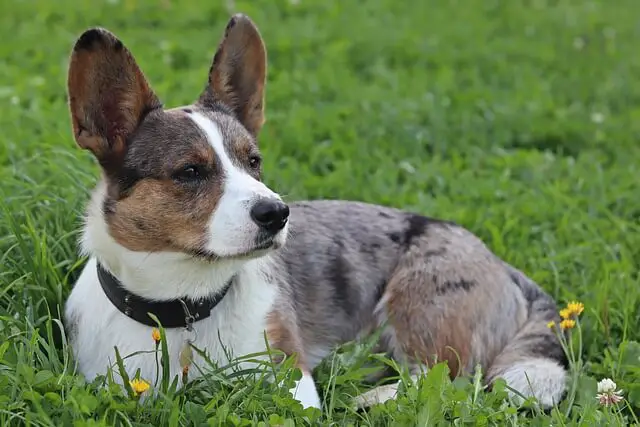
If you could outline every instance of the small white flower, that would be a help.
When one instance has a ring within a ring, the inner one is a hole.
[[[597,392],[600,393],[609,393],[614,391],[618,388],[617,387],[616,383],[612,380],[608,378],[606,378],[597,383]]]
[[[623,400],[622,394],[622,390],[616,390],[617,386],[615,382],[608,378],[606,378],[597,383],[597,389],[598,393],[596,396],[596,398],[602,406],[610,406],[618,403]]]

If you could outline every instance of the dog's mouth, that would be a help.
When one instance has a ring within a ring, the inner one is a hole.
[[[258,242],[249,250],[238,252],[234,254],[225,255],[221,255],[211,252],[199,249],[193,250],[189,250],[188,253],[194,258],[205,261],[214,262],[224,260],[233,260],[252,259],[263,255],[271,249],[278,249],[281,245],[272,238],[264,239]]]

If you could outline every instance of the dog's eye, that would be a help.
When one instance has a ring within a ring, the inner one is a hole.
[[[260,156],[256,155],[252,155],[249,159],[249,166],[253,169],[259,169],[261,164],[261,160]]]
[[[197,165],[188,165],[177,171],[173,175],[173,179],[183,182],[188,182],[200,180],[206,177],[206,170],[203,166]]]

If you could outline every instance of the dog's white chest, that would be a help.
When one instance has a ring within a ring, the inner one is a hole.
[[[113,306],[101,290],[96,273],[96,262],[92,259],[87,264],[68,300],[66,308],[66,317],[72,337],[72,345],[81,371],[90,381],[97,375],[106,373],[108,365],[114,367],[114,377],[118,378],[114,347],[118,348],[129,376],[133,376],[139,368],[141,377],[152,383],[160,374],[156,367],[156,344],[152,336],[152,328],[138,323],[124,315]],[[277,292],[276,284],[267,282],[264,275],[258,271],[248,270],[240,273],[224,299],[214,308],[209,318],[194,323],[192,333],[181,328],[165,329],[166,341],[170,358],[170,378],[182,373],[179,357],[188,340],[192,340],[194,345],[207,353],[209,358],[221,366],[227,364],[231,358],[266,350],[265,336],[266,318]],[[210,367],[193,351],[194,361],[205,371]],[[189,377],[197,375],[199,370],[191,367]],[[161,356],[158,349],[158,361]]]

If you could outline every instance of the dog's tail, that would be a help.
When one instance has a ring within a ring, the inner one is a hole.
[[[512,279],[521,290],[528,303],[528,319],[513,338],[496,357],[487,372],[486,380],[490,382],[500,377],[504,379],[508,385],[526,397],[535,396],[543,407],[550,407],[558,403],[565,395],[568,364],[568,360],[559,340],[555,333],[556,328],[549,328],[548,324],[552,321],[557,323],[559,319],[555,302],[550,296],[540,289],[538,285],[520,271],[509,265],[505,265]],[[518,394],[511,394],[515,399],[519,399]]]

